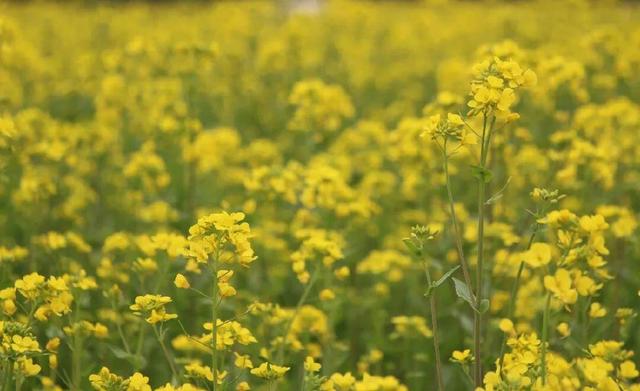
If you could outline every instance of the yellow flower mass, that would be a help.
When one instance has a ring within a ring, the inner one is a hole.
[[[0,13],[0,389],[58,391],[448,391],[640,391],[638,297],[640,293],[640,8],[637,0],[475,0],[123,1],[4,1]]]

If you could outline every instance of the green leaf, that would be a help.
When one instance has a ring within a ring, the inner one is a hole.
[[[431,287],[436,288],[443,284],[460,266],[461,265],[458,265],[453,268],[445,273],[442,277],[433,283]]]
[[[434,288],[432,285],[430,288],[429,286],[424,294],[424,297],[427,298],[429,298],[433,293],[433,288]]]
[[[506,182],[501,189],[497,192],[485,202],[485,205],[489,205],[493,204],[499,200],[503,195],[511,180],[511,176],[510,178],[509,176]]]
[[[488,299],[482,299],[479,306],[478,311],[481,314],[483,314],[488,311],[489,307],[490,307],[490,303]]]
[[[463,282],[453,277],[452,279],[454,283],[455,289],[457,296],[461,298],[465,301],[475,310],[475,300],[468,286]]]
[[[421,255],[421,251],[416,245],[410,238],[405,238],[404,237],[403,242],[407,248],[414,256],[418,257]]]
[[[485,167],[474,165],[471,166],[472,170],[473,176],[485,182],[485,183],[489,183],[492,179],[493,178],[493,174],[490,170]]]

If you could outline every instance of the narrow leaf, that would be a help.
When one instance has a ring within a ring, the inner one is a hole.
[[[410,238],[405,238],[404,237],[403,242],[412,255],[418,257],[421,255],[421,251],[416,245]]]
[[[467,285],[463,282],[459,280],[454,277],[452,279],[454,283],[455,289],[457,296],[465,301],[475,310],[474,302],[475,302],[474,298],[470,290]]]
[[[432,284],[433,288],[436,288],[443,284],[460,266],[460,265],[455,266],[455,267],[448,271],[439,279]]]
[[[484,203],[487,205],[490,205],[494,203],[500,199],[503,195],[511,180],[511,176],[510,178],[509,176],[506,182],[500,190],[498,191]]]

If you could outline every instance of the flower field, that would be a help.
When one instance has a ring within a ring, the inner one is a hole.
[[[640,296],[640,9],[636,2],[596,1],[430,1],[374,2],[335,0],[324,2],[12,2],[0,4],[0,390],[212,391],[617,390],[640,391],[640,323],[637,317]]]

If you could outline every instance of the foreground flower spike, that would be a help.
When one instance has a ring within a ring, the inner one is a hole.
[[[215,391],[219,386],[226,387],[229,380],[227,371],[219,366],[235,344],[246,345],[258,342],[251,332],[237,321],[231,320],[224,321],[220,319],[219,310],[223,300],[236,296],[237,291],[231,282],[235,272],[232,268],[236,266],[246,270],[256,258],[250,243],[252,236],[249,224],[243,221],[246,216],[241,212],[228,213],[224,211],[207,215],[198,219],[197,223],[189,227],[188,246],[184,253],[188,260],[187,269],[192,272],[200,274],[205,267],[210,280],[212,296],[209,296],[197,289],[193,288],[185,276],[179,273],[175,277],[174,284],[177,288],[190,289],[209,299],[211,307],[211,321],[203,323],[203,327],[208,333],[197,339],[185,334],[186,339],[192,339],[210,352],[211,366],[203,366],[196,362],[185,367],[188,373],[212,383],[212,387]],[[248,356],[242,356],[247,358],[241,361],[239,368],[250,370],[253,366]]]

